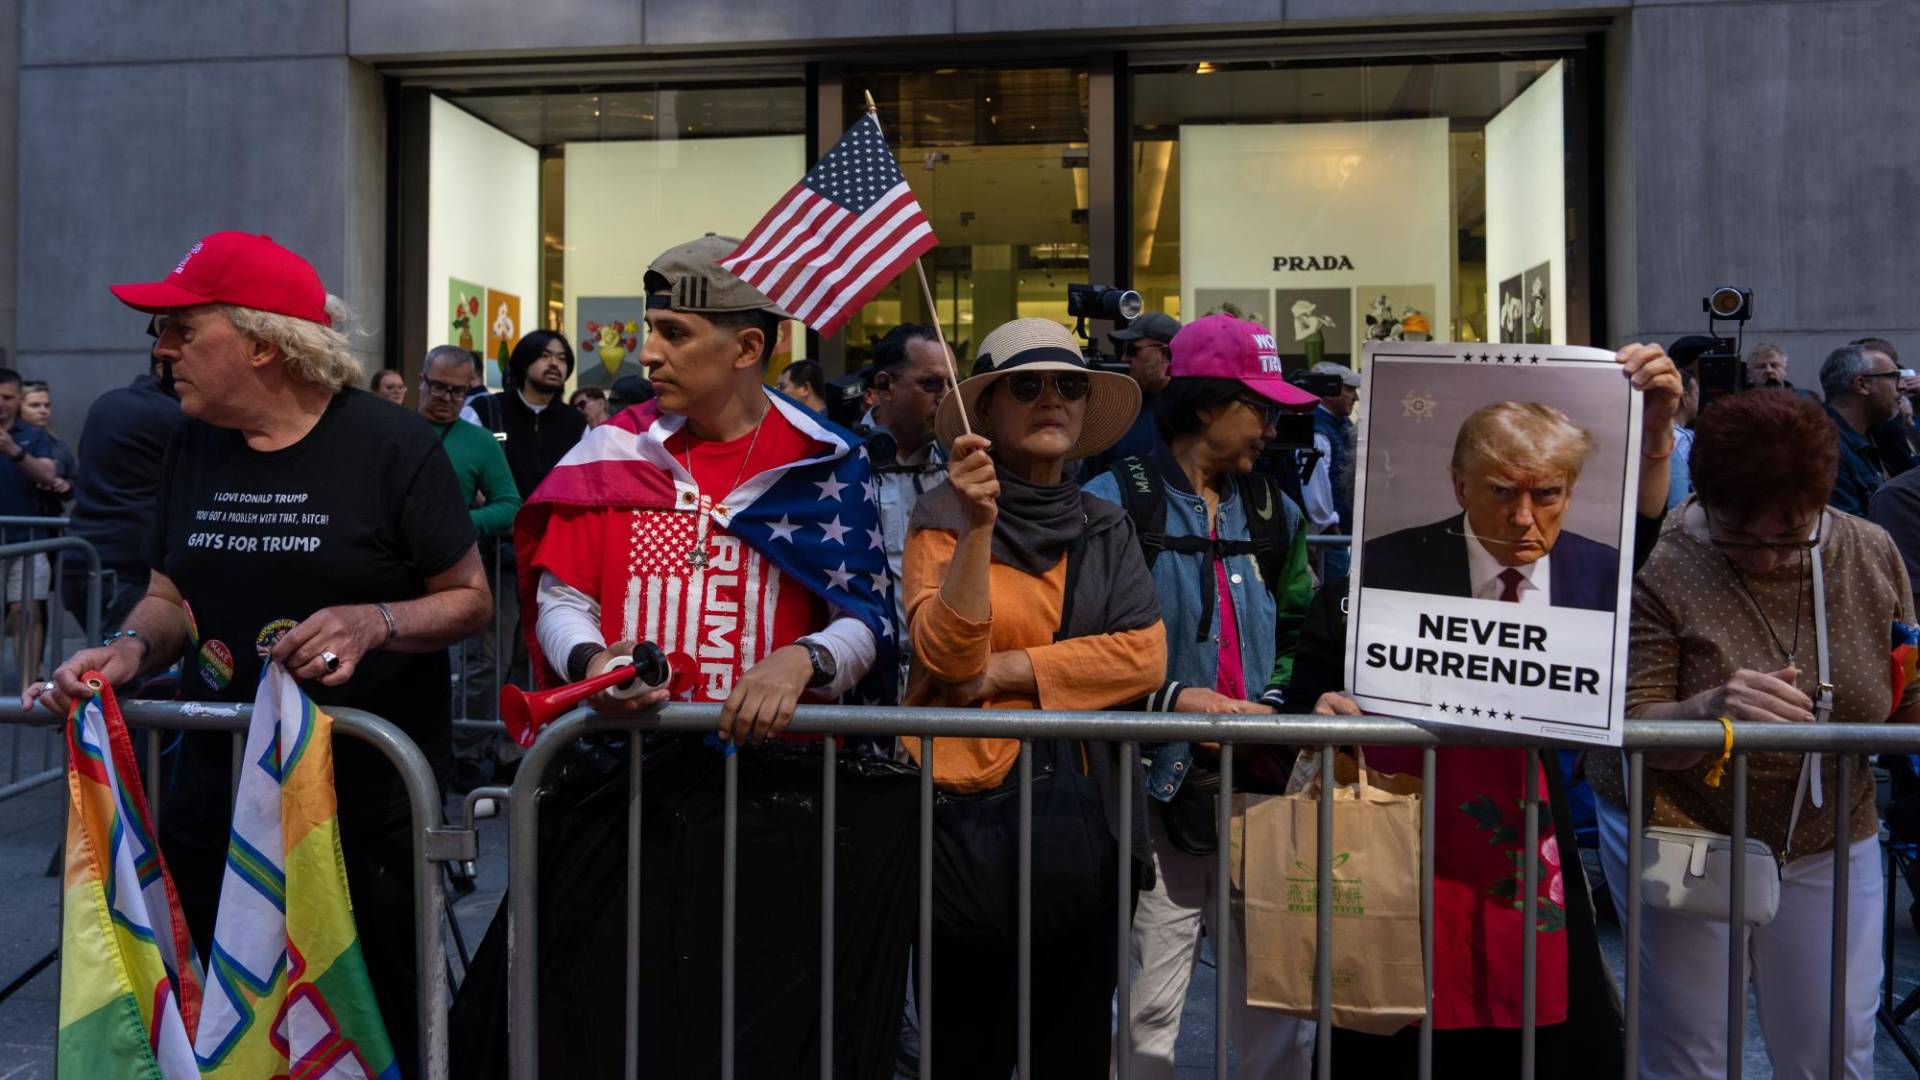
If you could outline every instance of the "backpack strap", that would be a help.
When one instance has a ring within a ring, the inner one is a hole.
[[[1166,493],[1162,479],[1143,457],[1135,455],[1118,460],[1108,470],[1115,480],[1123,506],[1133,523],[1147,567],[1151,570],[1160,552],[1168,546],[1165,526],[1166,512]]]
[[[1287,553],[1292,541],[1285,510],[1284,499],[1269,476],[1257,472],[1236,477],[1248,523],[1252,553],[1267,587],[1278,598]]]

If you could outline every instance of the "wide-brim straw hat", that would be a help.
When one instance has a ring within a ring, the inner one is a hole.
[[[960,383],[955,393],[944,396],[936,417],[936,435],[946,449],[962,434],[961,408],[978,433],[982,425],[977,403],[982,391],[995,381],[1014,373],[1068,372],[1088,375],[1090,387],[1085,403],[1079,437],[1065,457],[1069,460],[1084,458],[1110,448],[1123,437],[1139,413],[1142,399],[1137,384],[1127,375],[1091,368],[1082,356],[1077,338],[1062,325],[1045,319],[1025,318],[1005,323],[987,335],[978,348],[977,361],[986,369]]]

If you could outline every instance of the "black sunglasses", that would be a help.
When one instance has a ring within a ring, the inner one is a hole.
[[[1041,395],[1044,385],[1049,382],[1064,401],[1077,401],[1087,397],[1090,388],[1088,375],[1079,373],[1062,372],[1049,374],[1035,373],[1021,373],[1008,376],[1007,381],[1010,393],[1015,400],[1024,403],[1033,402]]]
[[[1263,428],[1277,428],[1286,410],[1280,405],[1266,398],[1244,395],[1235,399],[1255,413],[1261,421]]]

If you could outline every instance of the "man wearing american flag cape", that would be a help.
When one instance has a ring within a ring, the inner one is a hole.
[[[718,263],[739,241],[710,235],[664,252],[646,271],[648,337],[640,355],[657,396],[592,430],[533,493],[516,523],[516,545],[532,570],[522,578],[539,678],[548,685],[588,678],[646,641],[666,651],[676,674],[672,686],[633,699],[595,698],[602,712],[632,712],[666,699],[724,704],[716,738],[648,735],[644,771],[640,1007],[624,1017],[626,744],[587,740],[562,765],[541,816],[542,1067],[546,1075],[615,1076],[623,1066],[623,1028],[637,1022],[647,1071],[683,1078],[718,1072],[723,753],[739,752],[736,1074],[781,1077],[818,1069],[821,742],[784,731],[798,701],[892,702],[897,634],[873,476],[857,437],[764,387],[764,366],[787,312]],[[889,1076],[912,921],[913,777],[886,760],[845,752],[838,783],[835,1057],[838,1076]],[[505,917],[498,918],[455,1009],[454,1074],[495,1075],[505,1028],[499,996]]]

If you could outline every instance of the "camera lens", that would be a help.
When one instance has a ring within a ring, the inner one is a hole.
[[[1130,321],[1138,317],[1144,309],[1143,299],[1136,291],[1128,290],[1119,294],[1114,304],[1115,312],[1119,318]]]

